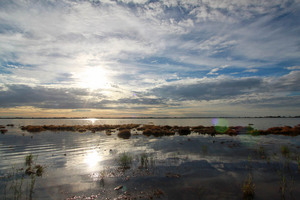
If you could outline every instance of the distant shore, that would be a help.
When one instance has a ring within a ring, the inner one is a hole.
[[[217,118],[258,118],[300,118],[300,116],[265,116],[247,117],[238,117],[240,116],[232,117],[224,117],[220,116],[212,117],[182,117],[178,116],[180,117],[0,117],[0,121],[2,119],[194,119]]]

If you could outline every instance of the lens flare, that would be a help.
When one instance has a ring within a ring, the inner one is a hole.
[[[213,120],[212,118],[212,123],[215,128],[215,130],[219,133],[225,133],[228,129],[228,121],[222,118],[214,118]]]

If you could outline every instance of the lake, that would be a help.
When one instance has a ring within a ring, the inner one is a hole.
[[[63,125],[61,124],[71,125],[106,124],[141,124],[147,124],[152,123],[156,125],[187,126],[199,126],[197,125],[209,126],[213,125],[215,120],[222,119],[227,122],[227,126],[246,126],[249,124],[253,124],[252,126],[257,129],[266,129],[271,127],[282,126],[294,126],[300,123],[300,118],[190,118],[192,119],[186,118],[181,119],[179,118],[169,118],[165,119],[0,119],[0,124],[9,124],[11,123],[19,126],[30,125]]]
[[[109,134],[104,131],[93,133],[89,131],[81,133],[64,131],[56,132],[46,131],[38,133],[31,133],[21,130],[19,126],[30,125],[63,125],[130,124],[148,124],[178,126],[195,126],[199,125],[210,126],[221,122],[230,126],[246,126],[251,123],[254,128],[263,129],[278,126],[294,126],[300,123],[300,119],[292,118],[230,118],[222,119],[203,118],[199,119],[62,119],[0,119],[0,125],[15,124],[7,127],[7,133],[0,135],[0,199],[243,199],[244,195],[243,189],[254,190],[254,199],[296,199],[300,194],[300,173],[299,169],[300,137],[280,136],[276,135],[254,136],[245,134],[236,136],[220,135],[213,136],[207,135],[192,134],[184,136],[177,135],[160,137],[146,137],[139,131],[133,129],[130,139],[122,139],[114,132]],[[37,172],[39,166],[43,167],[43,173],[39,177]],[[27,170],[29,167],[34,173]]]

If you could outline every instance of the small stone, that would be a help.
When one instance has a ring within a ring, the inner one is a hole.
[[[119,190],[123,188],[123,186],[121,185],[118,186],[113,189],[115,190]]]
[[[182,176],[180,174],[170,173],[166,173],[166,177],[178,178]]]

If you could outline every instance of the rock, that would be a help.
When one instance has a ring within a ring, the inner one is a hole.
[[[118,186],[113,189],[115,190],[119,190],[123,188],[123,186],[121,185]]]
[[[178,178],[182,176],[180,174],[170,173],[166,173],[166,177],[173,178]]]

